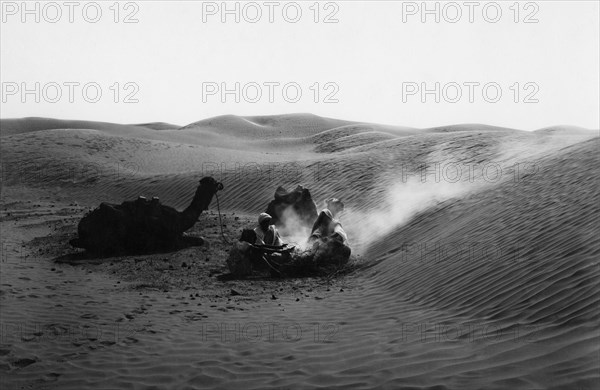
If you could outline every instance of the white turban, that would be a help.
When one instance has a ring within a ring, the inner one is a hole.
[[[264,221],[268,219],[268,220],[272,219],[271,215],[270,215],[266,213],[261,213],[258,218],[258,223],[260,224],[264,222]]]

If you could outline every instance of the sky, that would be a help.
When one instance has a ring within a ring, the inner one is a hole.
[[[40,2],[3,1],[0,37],[1,119],[32,116],[128,123],[165,122],[183,125],[210,117],[227,114],[250,116],[307,112],[326,117],[421,128],[463,123],[480,123],[529,130],[555,125],[568,125],[599,129],[599,58],[599,1],[501,1],[493,2],[329,1],[183,2],[176,1]]]

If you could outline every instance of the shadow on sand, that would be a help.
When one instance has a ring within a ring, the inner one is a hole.
[[[83,250],[79,252],[62,255],[51,260],[57,263],[76,265],[81,264],[100,264],[108,262],[120,261],[130,256],[148,255],[157,254],[164,254],[173,253],[187,248],[204,246],[207,242],[204,238],[196,236],[183,236],[178,241],[176,246],[168,249],[148,251],[133,251],[114,253],[96,253]]]

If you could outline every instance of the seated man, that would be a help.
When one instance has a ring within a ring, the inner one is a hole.
[[[254,230],[256,237],[254,244],[259,245],[283,246],[281,238],[275,226],[271,224],[272,217],[266,213],[260,213],[258,220],[258,226]]]
[[[309,243],[321,238],[327,237],[339,240],[342,244],[347,245],[347,236],[339,220],[335,218],[344,210],[344,205],[338,198],[331,198],[326,201],[326,208],[322,210],[314,224],[309,239]]]

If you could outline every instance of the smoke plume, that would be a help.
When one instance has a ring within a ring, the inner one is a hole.
[[[373,209],[368,210],[356,208],[347,208],[341,217],[342,224],[349,237],[350,245],[355,251],[360,252],[375,242],[381,239],[396,228],[408,222],[412,217],[439,202],[462,195],[468,191],[468,185],[463,183],[431,182],[422,182],[416,179],[392,185],[384,195],[381,203]]]

